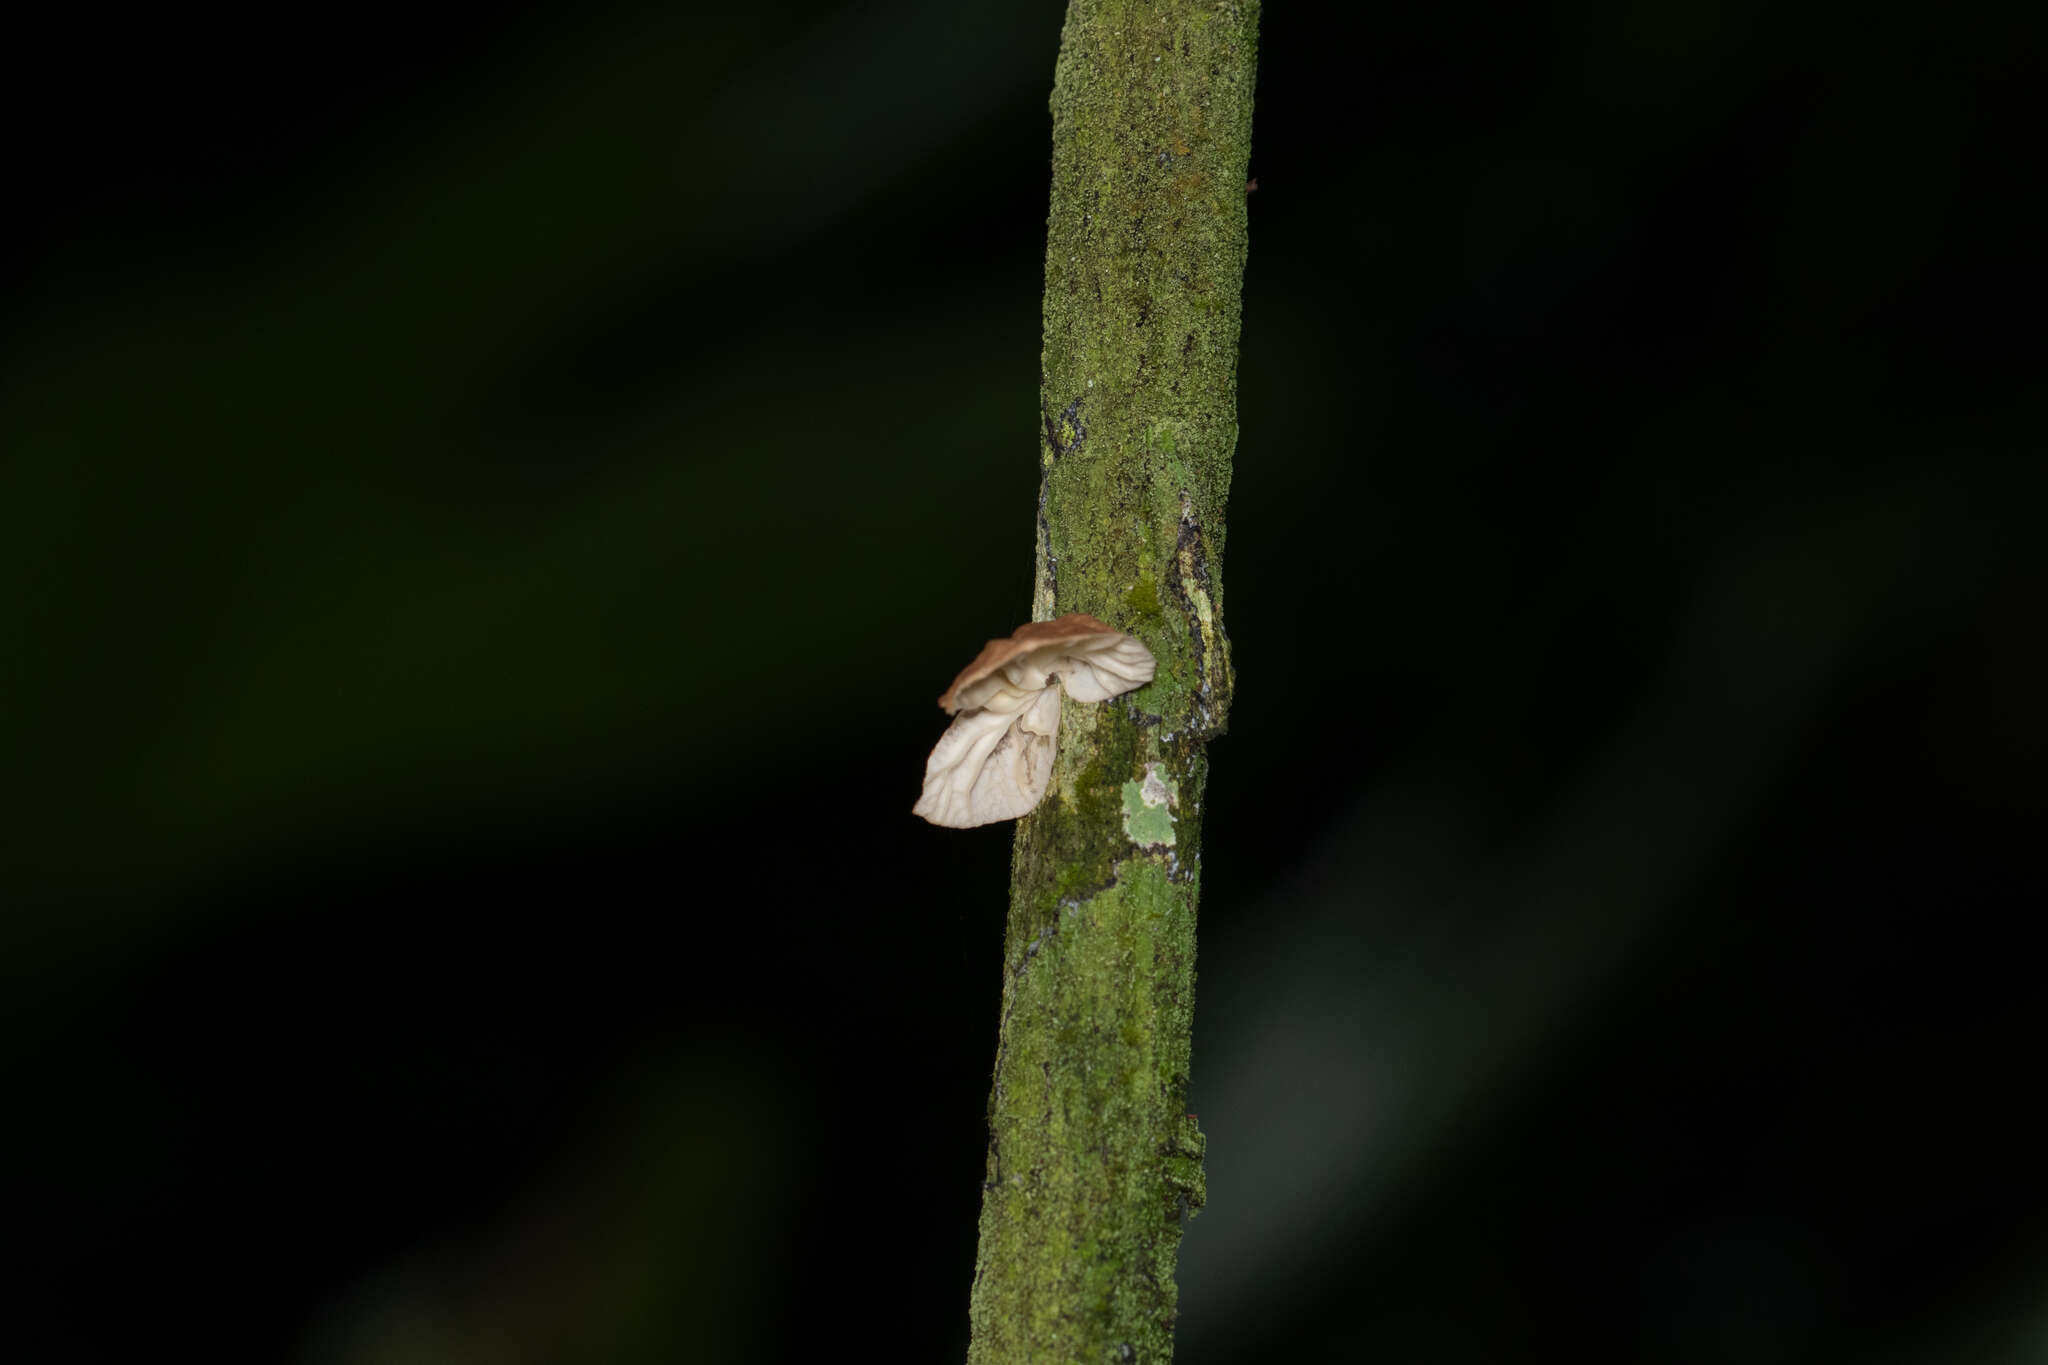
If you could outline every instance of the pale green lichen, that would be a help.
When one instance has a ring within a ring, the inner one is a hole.
[[[1122,785],[1123,827],[1133,842],[1147,847],[1172,846],[1176,843],[1173,809],[1178,803],[1178,786],[1163,770],[1160,763],[1149,763],[1143,782],[1131,781]]]

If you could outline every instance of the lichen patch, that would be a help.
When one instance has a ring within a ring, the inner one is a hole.
[[[1151,847],[1173,847],[1176,842],[1175,826],[1172,811],[1178,804],[1177,785],[1159,763],[1148,763],[1143,781],[1128,781],[1122,785],[1123,822],[1126,833],[1138,845]]]

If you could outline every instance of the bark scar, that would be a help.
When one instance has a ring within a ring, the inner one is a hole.
[[[1062,410],[1057,419],[1050,415],[1042,413],[1048,446],[1054,459],[1075,453],[1086,440],[1089,431],[1079,417],[1084,400],[1077,396]]]
[[[1193,727],[1198,737],[1207,738],[1224,733],[1233,682],[1228,638],[1223,629],[1219,602],[1215,600],[1206,541],[1192,507],[1191,497],[1184,488],[1179,495],[1182,510],[1175,554],[1177,572],[1168,583],[1168,591],[1180,607],[1196,641]]]

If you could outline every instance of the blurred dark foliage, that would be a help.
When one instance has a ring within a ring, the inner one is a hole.
[[[12,31],[0,417],[0,728],[7,1360],[133,1361],[175,1343],[219,1360],[509,1362],[960,1357],[997,1005],[1009,831],[935,832],[907,815],[953,668],[1029,609],[1039,286],[1057,4],[349,9],[304,16],[46,10]],[[2000,1361],[2048,1354],[2042,903],[2041,235],[2028,220],[2044,36],[2033,17],[1682,1],[1634,6],[1271,7],[1264,30],[1227,604],[1243,691],[1213,764],[1194,1102],[1211,1137],[1212,1200],[1183,1249],[1182,1361],[1318,1360]]]

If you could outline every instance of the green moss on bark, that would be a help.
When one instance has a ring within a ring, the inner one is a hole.
[[[1233,678],[1221,619],[1223,522],[1236,434],[1235,387],[1258,4],[1197,0],[1071,0],[1052,95],[1054,150],[1041,371],[1041,493],[1034,617],[1088,611],[1144,639],[1160,665],[1152,685],[1098,706],[1066,706],[1051,794],[1018,828],[980,1249],[971,1305],[972,1363],[1166,1361],[1171,1357],[1175,1263],[1183,1214],[1202,1203],[1201,1137],[1186,1109],[1206,744],[1224,726]]]

